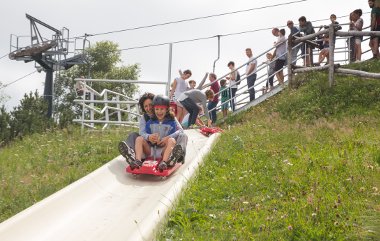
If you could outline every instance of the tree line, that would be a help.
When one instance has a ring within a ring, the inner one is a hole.
[[[102,41],[85,50],[86,58],[86,64],[81,65],[77,65],[68,70],[62,71],[56,77],[54,83],[54,96],[53,100],[54,106],[54,118],[47,118],[47,103],[41,94],[37,91],[26,93],[18,106],[14,107],[12,111],[7,112],[3,104],[0,110],[0,147],[6,145],[15,139],[19,139],[28,134],[39,133],[49,130],[55,129],[64,128],[72,124],[72,120],[81,114],[81,107],[74,105],[74,99],[78,98],[77,86],[74,80],[76,78],[82,77],[98,79],[130,79],[135,80],[139,77],[140,68],[138,64],[123,66],[121,59],[121,53],[118,45],[110,41]],[[128,96],[132,96],[138,91],[138,87],[133,84],[105,83],[95,82],[91,87],[99,92],[105,88],[116,91]],[[0,93],[0,105],[6,101],[6,96]]]

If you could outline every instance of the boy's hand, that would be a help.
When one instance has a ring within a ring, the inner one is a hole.
[[[207,125],[209,127],[213,126],[212,125],[212,120],[208,120]]]
[[[167,142],[170,137],[168,136],[165,137],[161,139],[163,140],[158,141],[157,145],[162,146],[166,145]]]
[[[151,143],[155,144],[159,142],[159,135],[158,133],[154,133],[154,134],[149,135],[148,139]]]

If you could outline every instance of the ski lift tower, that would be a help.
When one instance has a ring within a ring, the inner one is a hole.
[[[21,47],[20,38],[25,36],[18,36],[11,34],[10,43],[10,50],[9,59],[14,60],[28,62],[35,61],[35,66],[38,72],[45,71],[46,73],[44,91],[44,97],[48,104],[48,111],[47,116],[52,118],[53,102],[53,72],[55,71],[66,70],[77,64],[84,64],[87,62],[84,53],[86,37],[83,42],[83,49],[80,51],[69,52],[69,30],[66,28],[59,30],[27,14],[26,17],[30,22],[30,33],[31,31],[30,40],[31,40],[30,45]],[[50,39],[43,38],[39,29],[39,26],[45,27],[44,31],[53,32],[53,34]],[[68,56],[72,54],[72,58]]]

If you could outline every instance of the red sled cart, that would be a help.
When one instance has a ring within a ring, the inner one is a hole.
[[[168,165],[168,169],[160,171],[158,167],[159,164],[161,160],[161,158],[157,158],[149,157],[147,158],[146,158],[141,167],[137,168],[131,168],[129,164],[127,168],[126,167],[126,172],[137,175],[140,174],[145,174],[159,176],[163,176],[165,177],[170,175],[184,163],[184,158],[181,162],[177,162],[172,165]]]
[[[203,126],[205,127],[201,127],[200,130],[201,134],[202,134],[208,137],[209,136],[215,133],[219,133],[224,131],[223,130],[217,127],[209,127]]]

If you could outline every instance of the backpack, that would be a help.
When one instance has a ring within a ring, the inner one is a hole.
[[[239,72],[237,72],[237,76],[235,81],[236,83],[236,85],[240,85],[240,80],[241,78]]]

